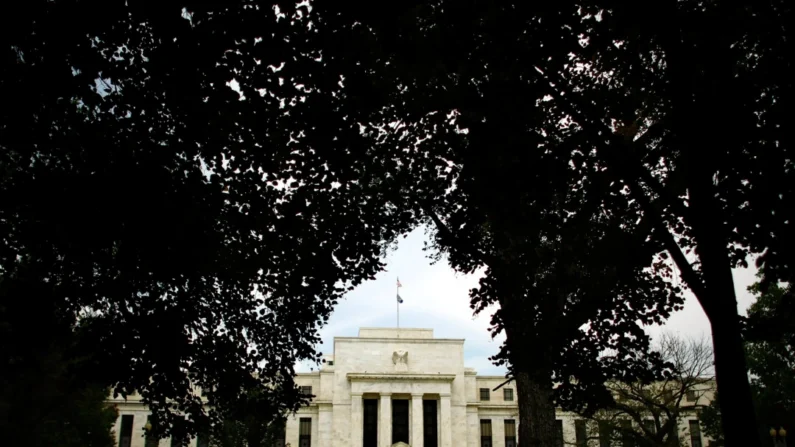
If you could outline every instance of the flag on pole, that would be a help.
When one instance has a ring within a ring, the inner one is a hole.
[[[398,290],[397,297],[397,302],[400,303],[398,304],[403,303],[403,299],[400,296]],[[403,286],[402,285],[399,280],[399,277],[397,280],[397,287],[398,289]]]

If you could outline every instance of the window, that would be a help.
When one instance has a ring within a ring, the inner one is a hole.
[[[131,445],[133,424],[134,420],[134,415],[122,415],[120,431],[119,447],[130,447]]]
[[[516,447],[516,425],[515,420],[504,420],[505,442],[505,447]]]
[[[586,421],[581,419],[575,421],[575,430],[576,442],[577,446],[581,447],[585,447],[587,444],[587,436]]]
[[[674,420],[669,426],[669,439],[674,440],[678,439],[679,435],[678,431],[679,429],[677,420]]]
[[[311,447],[311,428],[312,422],[311,418],[300,418],[299,423],[299,447]]]
[[[491,420],[480,420],[481,447],[492,447],[492,427]]]
[[[490,399],[490,392],[489,388],[480,388],[480,401],[489,401]]]
[[[702,447],[701,433],[700,429],[699,420],[690,420],[689,424],[691,443],[691,447]]]
[[[563,447],[564,445],[563,434],[563,421],[561,420],[556,420],[555,423],[555,446],[558,447]]]
[[[663,390],[662,394],[663,400],[664,403],[668,403],[672,401],[673,399],[673,394],[671,390],[667,389]]]
[[[392,399],[392,444],[400,442],[409,443],[409,401],[404,399]]]
[[[199,447],[209,447],[209,434],[205,431],[203,432],[199,432],[197,435],[197,442],[196,446]],[[277,441],[277,446],[278,444],[278,439]],[[282,445],[283,447],[283,442]]]
[[[437,447],[438,443],[437,416],[437,400],[423,400],[423,423],[424,427],[423,432],[423,445],[426,447]]]
[[[686,401],[689,402],[696,402],[697,400],[696,394],[694,390],[690,390],[686,391]]]
[[[363,447],[378,447],[378,399],[363,399],[363,406],[364,413],[363,420]]]
[[[301,386],[300,389],[301,394],[311,397],[313,393],[312,392],[312,386]]]
[[[275,431],[273,447],[285,447],[286,441],[286,421],[274,427]],[[204,445],[204,447],[209,447],[209,436],[207,439],[207,444]],[[197,447],[202,447],[201,445],[197,444]]]
[[[507,401],[512,401],[514,400],[514,396],[513,389],[508,388],[504,388],[504,400]]]
[[[602,447],[610,447],[611,443],[612,434],[612,430],[610,426],[604,421],[600,421],[598,424],[599,446]]]
[[[145,437],[145,447],[157,447],[159,444],[159,438],[155,435],[154,431],[154,423],[147,417],[147,423],[151,428],[146,432]]]
[[[635,447],[635,439],[634,432],[632,426],[631,420],[627,419],[622,419],[620,422],[621,429],[621,433],[622,447]]]
[[[173,437],[171,437],[170,443],[170,447],[182,447],[187,446],[187,443],[177,438]]]

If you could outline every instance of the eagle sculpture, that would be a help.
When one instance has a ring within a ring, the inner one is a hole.
[[[408,369],[408,352],[403,350],[398,350],[393,352],[392,362],[395,366],[395,370],[401,372],[406,372]]]

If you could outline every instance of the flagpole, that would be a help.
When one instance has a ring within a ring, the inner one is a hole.
[[[400,305],[399,298],[399,286],[400,288],[399,278],[397,279],[396,288],[396,297],[397,317],[397,327],[399,330],[399,303]]]

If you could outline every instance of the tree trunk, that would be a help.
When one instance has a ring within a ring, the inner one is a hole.
[[[722,423],[727,447],[760,447],[755,414],[747,372],[747,368],[737,309],[737,303],[728,248],[728,239],[725,234],[726,229],[722,221],[721,212],[715,199],[716,192],[709,172],[694,167],[696,161],[692,161],[688,175],[692,214],[691,224],[697,245],[696,251],[700,260],[703,285],[697,297],[711,324],[717,389],[721,397],[720,404]]]
[[[515,377],[518,400],[519,415],[518,444],[522,447],[555,447],[555,408],[552,402],[552,389],[548,379],[543,381],[534,380],[530,372],[516,372]]]
[[[711,320],[717,388],[721,397],[719,401],[724,434],[727,447],[757,447],[761,445],[757,430],[757,425],[747,373],[747,369],[743,344],[740,334],[739,320],[735,306],[715,316],[707,315]]]

